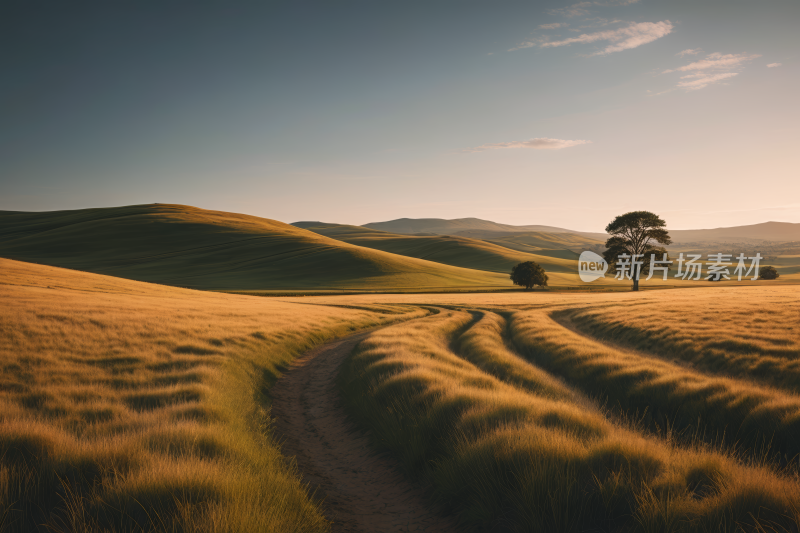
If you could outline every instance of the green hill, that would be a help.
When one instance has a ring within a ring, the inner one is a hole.
[[[504,232],[477,230],[469,230],[458,233],[459,236],[482,240],[518,251],[554,257],[572,258],[576,259],[583,250],[601,251],[605,249],[605,241],[573,233],[529,232]]]
[[[252,216],[207,210],[182,205],[152,204],[122,207],[36,213],[0,211],[0,256],[20,260],[169,285],[215,290],[440,289],[494,287],[512,287],[507,275],[458,267],[354,245],[276,221]]]
[[[577,266],[578,253],[561,246],[561,241],[554,239],[548,242],[549,248],[537,248],[530,246],[526,250],[514,249],[514,247],[461,236],[435,236],[401,235],[364,227],[316,222],[297,222],[293,225],[348,243],[401,255],[467,268],[503,273],[508,273],[514,265],[526,261],[534,261],[540,264],[549,272],[575,273]]]

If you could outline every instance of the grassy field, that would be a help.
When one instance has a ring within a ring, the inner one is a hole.
[[[390,289],[423,288],[445,290],[452,288],[506,288],[511,286],[508,275],[457,267],[353,245],[269,219],[176,205],[153,204],[136,206],[42,213],[0,212],[0,257],[182,287],[218,290],[261,290]]]
[[[578,330],[603,342],[615,344],[624,349],[642,350],[714,375],[742,378],[777,387],[793,393],[800,393],[800,301],[773,296],[768,298],[740,301],[734,308],[724,297],[697,307],[691,293],[673,298],[657,309],[650,306],[615,307],[612,312],[595,309],[578,310],[565,315]],[[691,314],[685,311],[692,307]]]
[[[505,320],[494,313],[474,314],[453,310],[411,325],[397,325],[375,333],[364,343],[343,370],[340,384],[354,418],[372,431],[375,445],[399,458],[410,476],[429,485],[441,505],[458,516],[465,528],[478,530],[557,531],[794,531],[800,523],[800,484],[795,473],[769,463],[763,458],[716,449],[699,440],[684,442],[650,433],[631,421],[605,412],[575,389],[510,353],[504,338]]]
[[[323,502],[314,501],[271,433],[270,389],[290,360],[314,345],[361,328],[385,324],[360,345],[339,373],[339,385],[352,420],[369,432],[376,448],[397,457],[409,478],[429,489],[439,506],[456,516],[466,530],[543,531],[698,531],[797,532],[800,525],[800,398],[791,375],[796,359],[800,287],[763,282],[755,286],[726,285],[686,290],[599,293],[377,294],[345,296],[262,298],[195,291],[0,259],[0,531],[327,531]]]
[[[649,427],[699,435],[711,442],[719,442],[754,449],[771,443],[771,449],[791,458],[800,453],[800,397],[755,384],[752,380],[717,377],[641,353],[627,351],[608,346],[570,331],[543,312],[516,313],[511,322],[511,333],[514,344],[533,363],[570,381],[596,397],[607,399],[614,406],[643,420]]]
[[[0,531],[326,531],[329,526],[301,483],[292,465],[285,462],[269,429],[269,391],[284,365],[299,353],[328,339],[359,329],[425,313],[417,308],[378,304],[349,308],[200,292],[0,259]]]
[[[740,330],[750,331],[753,356],[774,345],[786,346],[785,357],[796,341],[798,288],[771,285],[755,287],[662,291],[641,294],[551,295],[441,295],[435,302],[445,306],[441,314],[409,325],[401,324],[377,332],[361,345],[341,374],[340,385],[354,420],[372,431],[375,446],[398,457],[411,477],[428,486],[442,506],[458,516],[467,529],[525,531],[795,531],[800,527],[800,458],[797,447],[800,398],[789,390],[778,390],[743,372],[735,379],[711,370],[674,363],[669,345],[638,343],[635,350],[588,337],[588,332],[574,331],[588,315],[603,323],[628,322],[641,315],[664,338],[667,330],[692,335],[692,328],[701,323],[707,339],[736,341]],[[703,320],[726,312],[727,321]],[[418,303],[422,296],[406,296],[403,302]]]

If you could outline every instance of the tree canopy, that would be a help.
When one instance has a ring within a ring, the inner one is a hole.
[[[760,271],[759,278],[765,280],[773,280],[778,278],[779,274],[776,268],[772,266],[764,266]]]
[[[668,245],[672,242],[667,230],[665,221],[653,213],[646,211],[634,211],[616,217],[604,230],[612,236],[606,242],[606,250],[603,255],[610,268],[615,268],[620,255],[626,254],[632,257],[636,255],[643,255],[640,259],[643,263],[638,271],[631,273],[634,291],[638,290],[639,275],[650,268],[651,254],[655,254],[657,260],[661,260],[666,253],[666,249],[655,244]]]
[[[514,284],[530,289],[537,285],[542,287],[547,286],[548,276],[542,267],[538,264],[532,261],[528,261],[519,264],[513,267],[510,278]]]

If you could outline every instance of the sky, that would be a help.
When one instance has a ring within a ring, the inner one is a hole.
[[[539,224],[599,232],[616,216],[637,209],[658,213],[671,229],[713,228],[776,221],[800,223],[800,3],[796,0],[667,0],[340,2],[79,1],[4,0],[0,5],[0,210],[40,211],[153,203],[176,203],[250,214],[287,222],[306,220],[358,224],[402,218],[482,218],[509,224]]]

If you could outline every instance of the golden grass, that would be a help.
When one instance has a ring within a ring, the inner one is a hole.
[[[709,376],[701,372],[639,353],[617,349],[592,340],[567,329],[542,311],[516,312],[511,321],[512,338],[518,349],[535,364],[566,379],[586,391],[624,409],[629,414],[641,414],[645,421],[664,430],[668,428],[705,434],[708,439],[727,443],[750,449],[762,447],[769,443],[772,450],[792,458],[800,454],[800,397],[756,384],[749,380]]]
[[[735,306],[725,299],[707,301],[700,305],[690,297],[685,296],[656,307],[650,306],[618,307],[611,313],[593,308],[571,314],[571,320],[579,329],[601,340],[614,342],[626,347],[643,350],[665,358],[688,362],[694,367],[715,374],[754,379],[794,392],[800,392],[800,301],[794,299],[756,298],[737,302]]]
[[[294,467],[284,459],[269,429],[269,388],[292,357],[312,346],[352,330],[418,315],[425,311],[381,305],[345,308],[191,291],[0,259],[0,518],[3,531],[253,531],[325,531],[329,526],[302,484]]]
[[[629,291],[592,293],[556,288],[554,292],[522,290],[504,293],[452,293],[430,294],[374,294],[342,296],[313,296],[313,302],[329,304],[380,304],[439,305],[511,311],[529,309],[607,309],[610,314],[622,306],[638,306],[653,309],[679,301],[686,309],[687,314],[719,302],[724,302],[732,310],[752,301],[761,302],[775,308],[800,300],[800,285],[782,285],[769,281],[758,281],[746,286],[743,281],[741,285],[733,282],[723,284],[710,282],[703,285],[683,284],[689,288],[681,290],[661,290],[633,292]],[[304,302],[309,298],[295,297],[286,297],[285,301]]]
[[[610,530],[639,531],[797,531],[800,490],[793,461],[743,447],[772,437],[772,449],[791,453],[798,440],[795,396],[745,363],[733,380],[700,356],[721,349],[734,369],[738,361],[792,363],[794,321],[800,288],[776,284],[635,293],[580,294],[560,293],[377,295],[277,299],[197,292],[0,259],[0,525],[0,530],[113,531],[323,531],[329,526],[269,431],[269,389],[291,358],[314,345],[355,329],[423,315],[425,305],[451,306],[439,315],[377,331],[344,368],[341,383],[353,417],[372,432],[378,445],[399,456],[411,476],[427,484],[444,506],[458,513],[465,526],[551,531]],[[649,429],[668,420],[674,426],[695,424],[689,409],[709,431],[689,440]],[[624,324],[643,332],[641,338],[627,337],[593,328],[606,324]],[[707,444],[724,428],[728,445],[738,440],[739,452]],[[609,414],[585,396],[615,398]],[[635,423],[618,416],[644,411],[648,415]],[[539,366],[523,360],[510,345],[512,334],[517,348]],[[698,338],[697,356],[687,350],[693,337]],[[565,328],[571,319],[584,336]]]
[[[535,366],[522,364],[518,356],[506,349],[499,349],[498,340],[505,334],[507,327],[506,322],[501,316],[494,313],[486,313],[457,339],[458,354],[487,373],[491,374],[506,382],[536,393],[537,395],[556,399],[577,399],[576,393],[551,375]]]
[[[348,408],[356,422],[371,431],[376,445],[398,457],[410,475],[428,484],[440,503],[457,514],[464,525],[479,530],[498,528],[511,531],[678,531],[765,531],[795,531],[800,522],[800,480],[763,464],[747,463],[697,442],[688,448],[614,422],[576,392],[511,353],[503,341],[503,319],[488,312],[475,323],[469,313],[451,310],[436,316],[380,330],[364,341],[342,370],[340,383]]]

